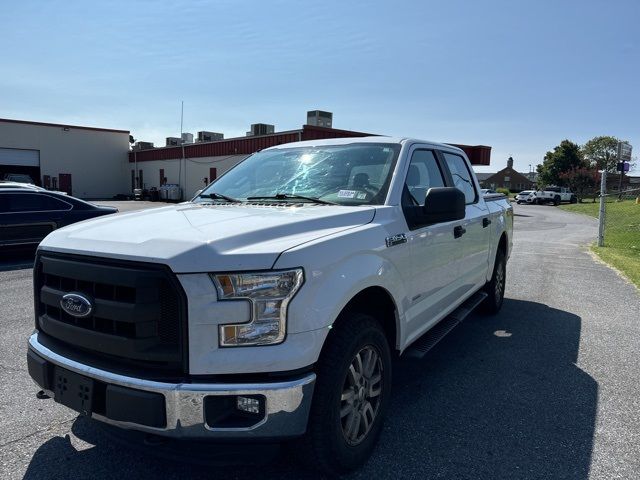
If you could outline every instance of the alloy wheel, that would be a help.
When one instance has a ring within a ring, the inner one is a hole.
[[[495,297],[497,301],[501,301],[502,297],[504,293],[505,283],[505,268],[503,260],[501,260],[496,270],[495,275],[496,275],[495,282]]]
[[[369,433],[377,416],[380,405],[383,385],[382,374],[383,370],[381,356],[375,347],[367,345],[358,352],[353,359],[347,371],[343,386],[340,405],[340,420],[344,437],[348,444],[354,446],[360,444]]]

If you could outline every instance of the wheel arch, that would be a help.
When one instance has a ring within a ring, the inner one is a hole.
[[[378,320],[383,328],[391,350],[398,350],[399,326],[399,318],[398,309],[391,293],[383,287],[379,286],[370,286],[361,290],[350,299],[342,309],[331,327],[332,329],[338,327],[347,317],[351,313],[364,313],[370,315]]]
[[[500,233],[500,237],[495,245],[495,249],[491,250],[490,258],[488,259],[489,265],[487,272],[486,281],[489,282],[493,274],[495,263],[498,253],[502,251],[507,259],[509,256],[509,242],[508,233],[505,229]]]
[[[500,251],[502,250],[502,252],[506,255],[508,255],[508,241],[507,232],[503,231],[497,245],[496,254]]]

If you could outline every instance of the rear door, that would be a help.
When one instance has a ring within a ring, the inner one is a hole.
[[[464,193],[466,202],[465,217],[460,226],[459,235],[460,244],[463,250],[459,273],[461,284],[461,296],[475,290],[486,282],[488,266],[490,244],[490,216],[485,202],[478,190],[468,163],[461,155],[443,151],[441,151],[444,161],[450,173],[453,185]]]

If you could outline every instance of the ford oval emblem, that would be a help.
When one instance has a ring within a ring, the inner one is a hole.
[[[67,313],[75,317],[86,317],[90,315],[93,309],[93,305],[89,299],[83,295],[78,293],[69,293],[64,295],[60,301],[61,308]]]

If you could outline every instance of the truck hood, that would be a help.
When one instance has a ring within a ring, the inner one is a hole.
[[[371,222],[375,214],[375,207],[352,207],[308,204],[275,206],[237,205],[202,205],[186,203],[178,205],[98,218],[74,224],[53,232],[44,239],[40,245],[43,250],[167,264],[176,273],[270,269],[281,252],[312,240]]]

